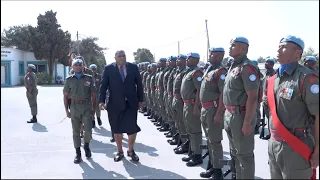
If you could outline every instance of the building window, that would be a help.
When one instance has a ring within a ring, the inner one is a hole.
[[[46,72],[46,65],[43,65],[39,64],[34,66],[36,66],[36,72]]]
[[[19,62],[19,74],[20,76],[24,76],[25,75],[25,71],[24,62]]]

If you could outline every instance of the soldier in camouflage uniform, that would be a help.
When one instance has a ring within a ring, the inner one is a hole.
[[[149,62],[145,62],[144,64],[145,68],[145,73],[143,75],[142,82],[144,89],[144,97],[146,97],[144,101],[144,110],[145,108],[144,116],[149,116],[151,112],[151,110],[147,107],[149,106],[148,97],[147,98],[148,94],[148,91],[146,81],[147,78],[150,73],[150,72],[149,68],[148,68],[150,64]]]
[[[254,128],[256,123],[255,114],[259,95],[260,79],[258,70],[252,62],[247,58],[247,54],[249,46],[248,40],[244,37],[237,37],[230,42],[230,48],[229,55],[234,58],[234,62],[228,71],[223,91],[223,100],[226,110],[224,116],[224,125],[228,136],[231,152],[231,157],[235,157],[236,177],[238,179],[255,179],[254,140]]]
[[[166,114],[167,115],[168,123],[170,127],[170,131],[167,133],[165,133],[166,137],[170,138],[170,137],[174,138],[172,140],[168,139],[167,141],[172,145],[177,145],[178,141],[177,136],[178,138],[177,130],[175,126],[175,123],[172,116],[172,107],[173,91],[172,93],[173,87],[173,74],[175,73],[176,69],[176,64],[177,56],[171,56],[168,58],[169,70],[165,73],[163,82],[166,94],[167,94],[167,98],[164,98],[165,102]]]
[[[187,134],[186,126],[184,121],[183,114],[183,107],[184,105],[183,100],[181,97],[181,86],[184,75],[191,71],[191,68],[186,69],[186,62],[187,56],[182,54],[181,53],[178,57],[177,64],[178,67],[176,72],[174,76],[173,89],[173,93],[174,97],[172,102],[173,114],[173,119],[175,120],[177,129],[178,129],[179,135],[179,140],[178,145],[174,150],[175,154],[183,154],[189,151],[189,143],[190,141],[186,138],[185,138],[181,136]]]
[[[141,65],[142,70],[140,74],[142,81],[144,84],[145,82],[144,76],[145,77],[144,75],[147,73],[147,66],[146,62],[142,62]],[[144,102],[142,104],[142,108],[140,110],[141,113],[145,113],[147,110],[146,106],[146,102],[144,99]],[[143,85],[144,89],[143,88],[144,92],[144,96],[146,96],[146,93],[145,86],[143,83]]]
[[[96,92],[97,97],[95,98],[97,99],[99,98],[100,90],[100,86],[101,78],[101,74],[97,73],[97,66],[95,64],[91,64],[89,67],[93,72],[93,78],[94,78],[97,89]],[[100,102],[96,101],[96,107],[95,112],[97,119],[98,125],[100,126],[102,125],[101,116],[101,111],[99,107],[99,103]],[[93,121],[94,123],[93,124],[95,125],[95,119]]]
[[[201,121],[204,132],[207,139],[207,143],[209,154],[209,159],[207,169],[207,171],[200,173],[200,176],[204,178],[209,178],[211,175],[213,179],[223,179],[222,170],[223,165],[219,161],[223,159],[223,150],[221,141],[223,140],[222,129],[223,131],[223,121],[222,121],[224,110],[222,99],[223,97],[222,95],[225,77],[227,72],[226,68],[222,67],[221,60],[222,62],[225,53],[224,49],[220,47],[210,48],[210,62],[211,64],[205,72],[202,81],[200,91],[200,99],[202,107],[201,112]]]
[[[164,72],[166,69],[166,64],[167,58],[160,58],[159,71],[156,75],[156,87],[157,85],[156,98],[157,98],[156,100],[158,107],[158,112],[159,118],[156,120],[158,121],[156,125],[157,126],[161,126],[161,127],[157,129],[159,129],[165,126],[163,114],[165,113],[163,107],[164,109],[163,98],[164,91],[163,86],[163,76]]]
[[[160,116],[161,118],[159,111],[159,104],[157,98],[158,94],[157,85],[158,76],[160,71],[161,62],[159,60],[159,62],[155,64],[157,65],[155,75],[151,77],[151,83],[153,88],[151,89],[153,94],[152,96],[154,104],[153,105],[153,112],[152,116],[149,116],[148,119],[151,119],[151,123],[152,122],[157,126],[160,122],[161,121]]]
[[[153,63],[149,65],[149,67],[150,71],[146,81],[146,83],[148,91],[149,107],[151,111],[150,112],[150,116],[147,118],[152,119],[153,119],[154,115],[155,103],[157,102],[154,102],[155,88],[155,83],[154,78],[156,74],[157,64],[155,63]]]
[[[191,153],[186,157],[182,158],[183,161],[185,161],[187,166],[195,166],[203,163],[200,146],[202,143],[202,134],[200,116],[200,101],[199,99],[200,89],[203,73],[197,66],[199,62],[200,57],[198,53],[189,53],[187,56],[187,64],[188,68],[193,69],[185,75],[182,81],[181,88],[181,96],[184,102],[184,107],[183,111],[185,123],[187,127],[187,133],[189,134],[191,143],[190,142],[191,148]]]
[[[84,124],[85,135],[84,138],[84,148],[86,157],[89,158],[91,157],[91,152],[89,146],[90,141],[92,138],[92,119],[94,115],[94,110],[96,106],[96,88],[92,76],[82,73],[83,65],[83,61],[80,59],[75,59],[72,63],[74,70],[74,74],[73,74],[67,78],[63,89],[65,110],[67,115],[67,117],[71,118],[73,133],[73,137],[74,147],[76,150],[76,156],[73,162],[77,164],[82,161],[80,148],[81,144],[80,132],[82,124]],[[71,98],[71,105],[69,111],[68,104],[68,98]]]
[[[35,73],[33,72],[37,69],[36,68],[33,64],[28,64],[27,72],[24,78],[24,84],[26,88],[26,96],[28,100],[29,105],[31,110],[31,113],[32,117],[30,121],[27,121],[27,123],[37,123],[37,101],[38,90],[37,87],[37,78]]]

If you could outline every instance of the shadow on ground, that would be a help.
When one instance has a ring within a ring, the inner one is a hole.
[[[93,129],[93,134],[94,134],[107,137],[111,137],[111,131],[108,130],[102,126],[101,127],[97,127]]]
[[[107,157],[112,158],[114,157],[114,152],[118,151],[117,150],[117,149],[116,145],[114,145],[110,143],[105,143],[101,141],[98,141],[94,139],[92,139],[90,143],[90,148],[93,153],[101,153],[106,154]]]
[[[135,152],[146,153],[151,156],[156,157],[160,155],[156,153],[157,149],[154,147],[149,146],[138,142],[136,142],[134,146],[134,148]],[[128,148],[128,144],[127,142],[123,142],[123,147],[124,147]],[[124,141],[127,141],[127,139],[124,139]]]
[[[48,132],[47,127],[39,123],[33,123],[32,129],[34,130],[32,131],[41,132]]]
[[[91,167],[85,162],[80,163],[79,165],[83,170],[84,172],[82,173],[83,179],[127,179],[126,177],[116,172],[112,171],[108,171],[106,170],[92,159],[88,159],[92,167]]]
[[[130,176],[131,177],[135,179],[186,179],[186,178],[180,175],[173,172],[160,169],[158,169],[146,166],[140,163],[134,163],[124,158],[123,159],[123,163],[124,167]]]

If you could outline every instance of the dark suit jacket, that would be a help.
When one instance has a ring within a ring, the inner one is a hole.
[[[142,82],[139,71],[137,65],[127,62],[126,65],[127,74],[124,82],[122,81],[120,73],[116,63],[113,63],[105,66],[102,77],[101,81],[99,102],[104,103],[106,99],[106,91],[109,90],[109,96],[108,107],[111,106],[113,110],[119,111],[123,111],[126,107],[126,99],[131,107],[138,110],[138,102],[143,102],[143,87]]]

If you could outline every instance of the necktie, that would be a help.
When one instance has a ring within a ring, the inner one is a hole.
[[[123,66],[120,66],[120,73],[123,83],[125,79],[124,69],[123,71]]]

